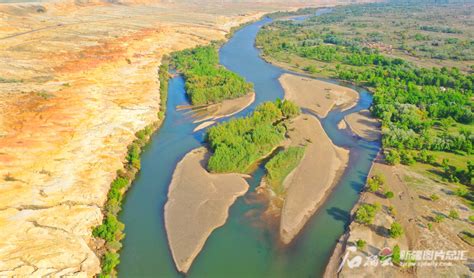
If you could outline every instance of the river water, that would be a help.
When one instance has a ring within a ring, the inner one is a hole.
[[[288,246],[281,246],[278,242],[278,229],[261,218],[262,214],[265,209],[264,203],[257,198],[254,191],[264,173],[263,167],[258,168],[249,180],[250,190],[244,197],[239,198],[231,208],[227,223],[213,232],[186,276],[193,277],[321,277],[338,238],[342,235],[349,221],[349,212],[357,200],[373,161],[380,147],[378,143],[370,142],[355,138],[346,132],[337,129],[337,124],[347,114],[370,107],[372,97],[366,90],[331,80],[325,80],[353,88],[361,94],[357,106],[347,111],[332,111],[322,122],[324,129],[335,144],[351,149],[349,165],[334,190],[323,205],[309,221],[298,237]],[[166,119],[160,129],[154,136],[142,155],[142,168],[126,197],[120,218],[126,225],[120,264],[118,268],[119,277],[185,277],[177,272],[168,246],[164,223],[163,210],[167,197],[168,188],[175,166],[187,152],[202,145],[204,131],[193,133],[195,127],[190,116],[182,111],[176,111],[176,106],[189,104],[185,96],[183,77],[178,76],[170,80]],[[220,50],[221,64],[238,73],[254,84],[256,95],[255,103],[233,117],[240,117],[249,113],[260,103],[283,97],[283,90],[278,80],[279,76],[286,71],[263,61],[254,45],[255,38],[259,29],[265,24],[269,23],[271,19],[264,19],[239,30]]]

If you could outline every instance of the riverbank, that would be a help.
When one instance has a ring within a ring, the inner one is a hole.
[[[383,188],[375,192],[363,191],[357,203],[351,212],[352,218],[360,207],[365,204],[377,204],[381,208],[376,214],[372,224],[366,225],[352,221],[344,235],[339,240],[326,268],[324,277],[352,277],[362,275],[369,277],[377,277],[381,275],[395,277],[424,277],[447,276],[467,277],[471,275],[467,260],[455,260],[445,265],[424,265],[420,264],[413,267],[395,265],[383,267],[379,265],[367,267],[349,268],[346,263],[338,274],[337,270],[349,246],[356,246],[359,240],[365,242],[364,247],[360,247],[347,258],[351,259],[358,254],[364,258],[370,255],[376,255],[382,248],[387,247],[393,250],[394,246],[398,245],[402,251],[407,250],[464,250],[469,254],[474,253],[474,247],[461,239],[462,231],[466,231],[471,228],[469,208],[460,198],[451,192],[455,190],[456,186],[452,184],[435,180],[433,176],[427,175],[428,170],[421,165],[407,167],[402,165],[392,166],[385,164],[381,154],[374,163],[368,177],[381,176],[384,181]],[[398,238],[390,237],[389,232],[391,225],[395,222],[400,223],[404,233]],[[385,192],[393,192],[394,198],[387,198]]]
[[[246,193],[249,187],[242,174],[211,174],[205,168],[210,155],[205,148],[201,147],[190,152],[179,162],[173,174],[164,211],[165,226],[172,255],[178,271],[186,273],[204,245],[207,239],[214,230],[225,224],[229,209],[236,199]]]
[[[280,82],[285,92],[285,98],[293,101],[303,109],[307,109],[315,113],[320,117],[325,118],[330,111],[336,107],[344,111],[356,106],[359,95],[355,90],[335,84],[311,78],[303,77],[296,75],[284,73],[279,79]]]

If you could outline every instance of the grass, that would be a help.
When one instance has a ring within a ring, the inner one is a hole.
[[[265,166],[267,173],[266,180],[276,195],[280,196],[284,194],[285,190],[283,183],[286,177],[297,167],[301,160],[303,156],[305,151],[305,147],[289,147],[289,148],[279,152],[272,158],[269,161]]]

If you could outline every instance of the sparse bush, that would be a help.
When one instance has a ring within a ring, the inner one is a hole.
[[[384,185],[385,181],[385,177],[382,175],[377,174],[367,180],[367,188],[369,192],[377,192],[380,188],[380,187]]]
[[[437,214],[434,219],[434,222],[439,223],[441,223],[445,218],[446,217],[440,214]]]
[[[401,251],[399,245],[395,245],[392,251],[392,262],[396,264],[397,265],[401,264],[400,263],[400,255]]]
[[[102,272],[100,276],[104,277],[108,277],[111,274],[114,269],[120,262],[119,258],[119,254],[112,252],[108,252],[106,253],[105,254],[102,263]]]
[[[402,227],[400,223],[396,222],[393,222],[391,225],[389,232],[390,237],[395,238],[397,238],[403,235],[404,232]]]
[[[433,193],[430,197],[430,198],[432,201],[436,201],[439,200],[439,196],[437,194]]]
[[[363,250],[364,249],[366,245],[366,241],[361,239],[360,239],[356,241],[356,245],[359,250]]]
[[[389,213],[393,216],[396,216],[397,214],[397,212],[395,208],[396,207],[390,206],[388,208]]]
[[[452,209],[449,213],[449,217],[453,219],[459,219],[459,215],[457,211],[453,210]]]

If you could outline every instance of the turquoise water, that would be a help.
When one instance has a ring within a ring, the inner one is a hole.
[[[349,212],[355,203],[364,184],[372,162],[379,148],[378,143],[370,143],[353,137],[347,133],[337,129],[337,124],[346,114],[369,107],[372,100],[371,95],[363,89],[355,88],[361,96],[357,106],[346,112],[332,111],[322,122],[324,128],[335,144],[349,148],[351,152],[349,165],[335,189],[324,204],[310,220],[301,233],[289,246],[281,246],[277,239],[278,232],[275,226],[262,219],[262,213],[265,209],[265,203],[258,199],[254,191],[264,173],[263,168],[258,168],[249,181],[251,189],[231,207],[228,222],[213,232],[186,276],[176,271],[168,245],[164,227],[163,210],[171,177],[177,162],[189,151],[202,145],[204,131],[196,133],[191,132],[197,124],[192,124],[192,118],[174,109],[178,105],[188,104],[185,95],[183,79],[178,76],[170,80],[168,107],[166,118],[162,127],[154,136],[142,156],[142,169],[126,198],[120,219],[126,224],[124,246],[121,253],[121,263],[118,268],[120,277],[320,277],[337,240],[342,234],[349,221]],[[255,37],[259,29],[271,20],[265,19],[239,30],[220,50],[221,64],[245,77],[249,81],[254,83],[256,94],[256,102],[234,117],[240,117],[250,112],[262,101],[272,101],[283,96],[283,91],[278,81],[279,76],[286,71],[265,62],[259,57],[259,52],[254,46]]]

